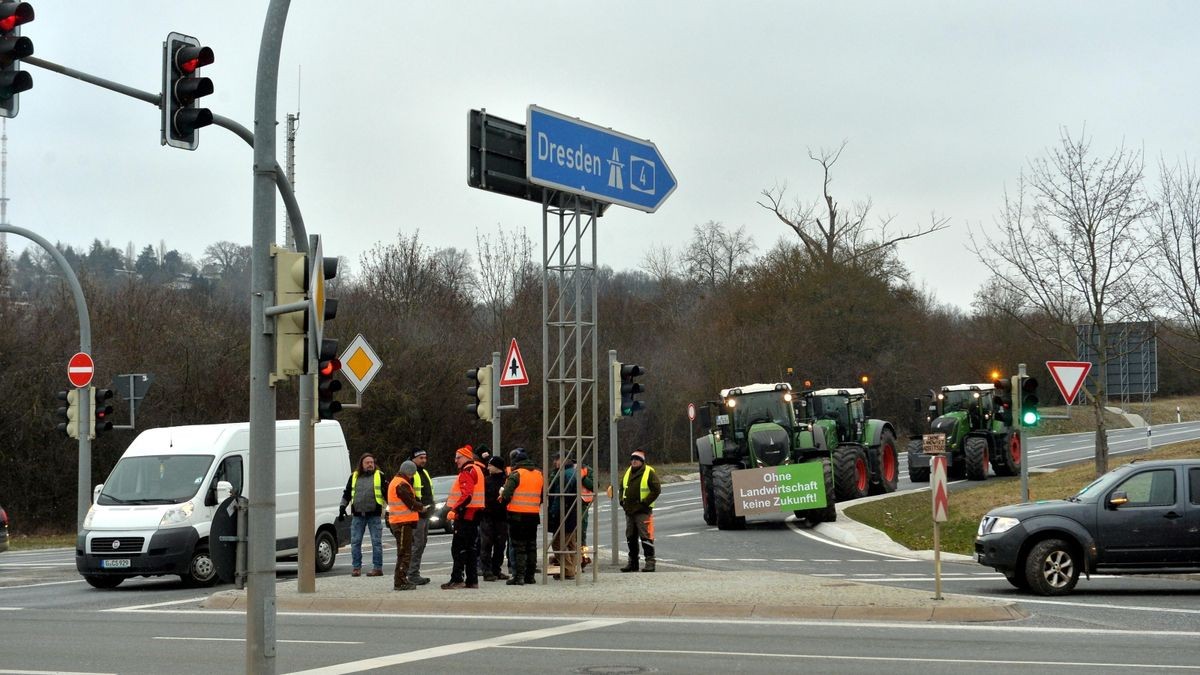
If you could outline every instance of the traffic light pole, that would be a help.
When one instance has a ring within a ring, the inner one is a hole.
[[[617,409],[610,409],[609,420],[609,443],[610,465],[609,469],[610,483],[610,508],[612,563],[615,566],[619,564],[618,520],[618,509],[620,494],[617,482],[618,466]],[[615,390],[619,388],[619,381],[612,376],[617,354],[616,350],[608,350],[608,366],[610,394],[609,401],[610,408],[614,407],[613,401],[619,397],[619,393],[614,394]]]
[[[492,352],[492,374],[491,382],[493,409],[493,418],[491,422],[492,434],[491,446],[493,456],[502,456],[500,447],[501,437],[501,413],[499,380],[501,379],[497,374],[502,372],[500,368],[501,356],[499,352]]]
[[[1027,368],[1025,363],[1019,363],[1018,368],[1018,374],[1013,387],[1013,401],[1014,415],[1016,422],[1014,426],[1015,431],[1018,435],[1022,456],[1021,469],[1021,493],[1022,503],[1029,502],[1029,470],[1030,454],[1025,444],[1025,435],[1022,429],[1023,421],[1023,412],[1021,408],[1021,396],[1019,381],[1027,376]]]
[[[91,340],[90,321],[85,298],[77,277],[61,252],[47,240],[36,233],[20,227],[0,223],[0,232],[10,233],[25,237],[40,245],[56,262],[69,286],[75,302],[79,321],[80,345],[80,352],[91,354]],[[90,397],[81,393],[78,397],[78,419],[80,423],[78,444],[77,509],[76,532],[82,530],[83,522],[91,503],[91,445],[90,436],[83,424],[92,417]],[[86,392],[88,388],[80,388],[79,392]]]

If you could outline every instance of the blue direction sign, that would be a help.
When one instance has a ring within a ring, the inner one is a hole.
[[[527,110],[526,164],[528,180],[533,183],[648,212],[655,212],[677,186],[675,178],[652,142],[636,138],[532,105]]]

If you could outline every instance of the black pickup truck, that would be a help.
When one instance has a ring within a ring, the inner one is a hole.
[[[1003,573],[1014,587],[1043,595],[1065,595],[1076,586],[1080,574],[1200,573],[1200,459],[1134,462],[1108,472],[1066,500],[1036,502],[1002,507],[989,511],[980,522],[975,543],[976,561]]]

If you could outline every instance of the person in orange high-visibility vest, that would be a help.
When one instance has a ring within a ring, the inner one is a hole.
[[[536,540],[544,489],[544,476],[522,449],[518,448],[511,454],[513,469],[499,493],[499,502],[505,506],[508,515],[509,529],[509,539],[513,546],[514,572],[505,584],[516,585],[534,584],[538,552]]]
[[[447,502],[448,512],[447,516],[455,521],[451,550],[453,562],[450,581],[441,585],[442,590],[467,589],[478,589],[477,543],[479,513],[485,504],[484,479],[483,472],[475,461],[474,453],[470,444],[457,449],[454,459],[460,473],[450,492]]]
[[[412,461],[405,461],[389,484],[387,514],[388,525],[397,540],[397,560],[394,576],[393,589],[399,591],[415,590],[416,585],[408,581],[407,574],[411,563],[414,527],[418,522],[420,513],[427,508],[416,498],[411,481],[418,468]]]

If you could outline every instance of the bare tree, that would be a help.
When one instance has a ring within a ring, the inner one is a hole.
[[[1194,163],[1181,163],[1172,168],[1160,161],[1160,180],[1157,209],[1146,230],[1148,243],[1153,254],[1146,259],[1148,272],[1156,281],[1161,292],[1153,299],[1156,309],[1162,314],[1162,326],[1183,336],[1193,345],[1200,341],[1200,173]],[[1168,342],[1168,348],[1179,363],[1192,371],[1200,372],[1200,354],[1173,347]]]
[[[1105,158],[1093,155],[1088,137],[1073,138],[1063,127],[1058,146],[1048,150],[1047,155],[1030,161],[1027,175],[1023,172],[1015,195],[1005,194],[1004,207],[995,232],[971,233],[971,249],[993,275],[989,287],[977,296],[977,303],[1020,323],[1031,333],[1065,354],[1075,354],[1076,326],[1082,324],[1087,332],[1092,327],[1099,339],[1091,346],[1098,355],[1099,373],[1104,374],[1113,355],[1108,338],[1112,324],[1142,317],[1140,298],[1146,294],[1145,280],[1137,274],[1142,248],[1134,234],[1140,222],[1154,211],[1144,192],[1142,152],[1120,146]],[[1107,441],[1104,412],[1107,395],[1102,375],[1091,398],[1096,423],[1095,462],[1097,476],[1107,471]]]
[[[861,268],[877,267],[884,274],[899,265],[892,254],[897,243],[941,231],[949,226],[949,218],[931,215],[929,225],[910,232],[890,233],[894,216],[880,217],[873,226],[868,221],[873,204],[870,199],[853,203],[849,212],[844,211],[831,194],[832,169],[839,159],[848,142],[844,141],[836,150],[822,149],[818,156],[809,151],[809,158],[820,165],[823,173],[822,200],[807,203],[797,200],[790,206],[785,206],[786,185],[762,191],[763,200],[756,203],[773,213],[799,237],[810,264],[821,270],[829,270],[839,266],[851,266]]]
[[[680,255],[668,246],[658,246],[652,245],[643,257],[640,269],[656,281],[662,283],[669,280],[676,279],[682,275]]]
[[[493,342],[498,343],[502,336],[514,333],[506,317],[506,311],[521,292],[536,281],[537,272],[532,263],[533,244],[524,230],[514,230],[510,233],[498,226],[496,235],[476,233],[476,258],[479,272],[473,285],[478,300],[487,310],[493,335]]]
[[[239,277],[249,270],[252,251],[251,247],[228,241],[219,241],[206,247],[201,263],[206,266],[210,265],[215,266],[222,277]]]
[[[733,282],[749,262],[749,257],[755,246],[753,238],[746,235],[744,225],[732,231],[723,226],[718,222],[711,221],[693,228],[694,235],[691,241],[680,257],[680,264],[689,278],[709,288],[715,288]]]

